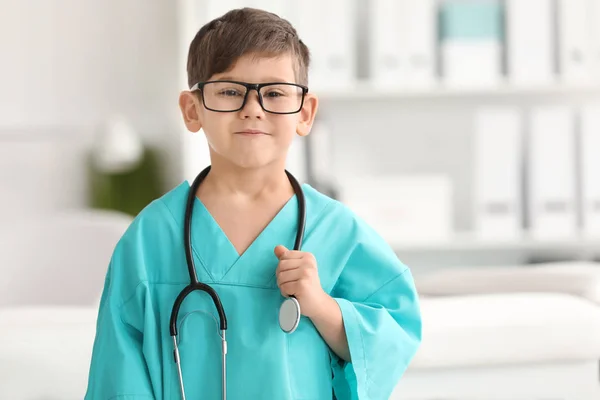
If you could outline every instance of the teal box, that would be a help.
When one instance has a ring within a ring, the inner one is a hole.
[[[441,42],[451,39],[477,39],[494,40],[502,41],[504,37],[504,6],[502,1],[498,0],[447,0],[442,2],[439,12],[439,33]]]

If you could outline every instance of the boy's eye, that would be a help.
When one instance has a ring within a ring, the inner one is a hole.
[[[224,89],[218,92],[218,94],[222,96],[229,97],[241,96],[242,94],[239,90],[233,89]]]
[[[266,93],[262,95],[265,97],[275,98],[285,96],[285,93],[283,93],[279,91],[269,91]]]

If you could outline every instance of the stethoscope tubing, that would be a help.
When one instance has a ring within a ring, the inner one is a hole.
[[[173,340],[173,355],[178,371],[179,380],[182,399],[185,400],[185,389],[183,379],[180,355],[177,340],[178,336],[177,321],[182,303],[189,294],[195,291],[203,291],[210,295],[219,316],[219,329],[221,333],[222,347],[222,400],[226,399],[227,384],[226,379],[226,366],[227,344],[226,338],[227,318],[219,296],[212,287],[199,281],[193,258],[191,240],[191,226],[193,209],[198,188],[211,170],[210,165],[198,174],[191,186],[187,199],[184,218],[184,247],[190,283],[179,293],[174,303],[170,319],[170,334]],[[300,250],[303,242],[306,219],[306,206],[304,194],[300,185],[293,175],[286,170],[287,175],[296,195],[298,203],[298,223],[296,237],[293,250]],[[298,314],[300,313],[298,305]]]

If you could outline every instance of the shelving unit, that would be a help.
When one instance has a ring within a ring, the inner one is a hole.
[[[365,81],[360,81],[347,88],[327,89],[315,88],[315,92],[321,100],[328,102],[339,102],[360,101],[403,100],[407,101],[414,100],[465,100],[471,98],[499,99],[506,97],[521,98],[525,96],[529,97],[550,96],[554,97],[561,96],[594,96],[600,93],[600,83],[586,84],[570,84],[558,83],[540,86],[518,86],[508,83],[495,87],[454,88],[439,84],[430,87],[418,88],[382,88]]]
[[[447,240],[442,240],[429,242],[389,241],[394,248],[404,252],[449,251],[463,252],[474,251],[489,251],[512,250],[531,252],[547,251],[566,252],[579,252],[582,254],[596,254],[600,255],[600,238],[591,238],[581,237],[558,239],[538,239],[525,235],[521,238],[509,239],[504,240],[498,239],[487,239],[478,237],[474,234],[457,234]]]
[[[475,235],[462,233],[443,241],[427,242],[389,242],[401,260],[408,265],[418,267],[420,273],[435,269],[449,267],[475,267],[518,265],[541,262],[566,261],[600,261],[600,238],[593,238],[579,237],[559,239],[537,239],[524,235],[521,239],[507,240],[490,240],[479,238]]]
[[[493,88],[448,88],[441,84],[434,87],[419,89],[380,89],[364,81],[346,89],[326,90],[315,89],[321,101],[321,111],[333,125],[335,174],[347,180],[357,174],[443,173],[450,177],[454,186],[454,222],[456,234],[447,240],[426,242],[398,242],[391,238],[389,242],[401,260],[419,273],[438,268],[461,266],[475,266],[514,265],[550,261],[583,260],[600,260],[600,238],[573,237],[553,240],[534,239],[525,233],[522,238],[511,240],[485,240],[470,232],[473,227],[472,203],[473,183],[472,156],[473,116],[478,107],[504,105],[518,107],[525,119],[531,107],[550,103],[567,105],[576,108],[583,103],[600,101],[600,84],[570,84],[558,83],[542,86],[520,87],[507,84]]]
[[[343,182],[357,175],[444,173],[452,180],[454,191],[454,228],[456,232],[470,232],[473,228],[472,214],[473,116],[479,106],[508,105],[518,107],[525,113],[533,106],[548,103],[564,104],[575,107],[586,102],[600,101],[600,81],[576,83],[568,83],[558,76],[552,84],[527,86],[515,85],[508,79],[500,85],[491,87],[450,87],[441,81],[428,87],[382,87],[369,82],[366,17],[361,17],[357,24],[359,43],[357,81],[347,87],[329,88],[308,85],[321,100],[316,125],[323,123],[330,125],[333,153],[330,160],[332,174]],[[439,267],[457,265],[498,265],[546,260],[581,260],[600,259],[600,238],[575,237],[562,240],[539,240],[527,236],[513,240],[485,240],[468,233],[458,233],[448,240],[416,243],[389,241],[391,245],[403,261],[420,271]],[[188,42],[202,22],[200,4],[189,0],[179,0],[180,6],[182,47],[180,63],[184,67]],[[208,162],[201,133],[194,136],[185,131],[183,145],[184,175],[188,178],[202,165]],[[367,0],[358,0],[362,16],[368,5]]]

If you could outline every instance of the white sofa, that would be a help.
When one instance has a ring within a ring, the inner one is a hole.
[[[411,366],[390,398],[396,400],[547,400],[600,400],[600,295],[600,265],[565,264],[544,268],[505,268],[478,270],[453,270],[429,274],[426,278],[417,279],[417,287],[420,293],[424,326],[423,343]],[[96,320],[97,304],[108,262],[115,244],[130,223],[130,217],[104,212],[81,211],[50,216],[41,223],[37,216],[29,221],[17,218],[18,224],[0,226],[0,265],[9,266],[2,271],[11,278],[0,283],[0,399],[23,400],[62,400],[81,399],[86,387]]]
[[[583,299],[563,294],[524,293],[463,296],[447,298],[423,298],[424,338],[423,344],[409,370],[392,395],[393,400],[473,399],[478,400],[536,400],[540,399],[591,400],[600,398],[599,362],[600,358],[600,313],[595,305]],[[85,390],[96,319],[96,309],[92,307],[25,307],[0,310],[0,320],[12,328],[0,331],[0,373],[0,398],[20,400],[62,400],[81,399]]]
[[[0,267],[5,278],[0,283],[0,399],[23,400],[69,400],[82,399],[86,388],[99,300],[108,264],[114,247],[131,222],[131,217],[117,213],[94,210],[79,210],[10,217],[11,222],[0,225]]]
[[[0,321],[2,326],[0,330],[0,399],[23,400],[81,400],[85,393],[94,337],[97,312],[96,307],[60,306],[24,306],[21,307],[0,308]]]
[[[480,399],[491,400],[526,399],[589,400],[600,399],[600,296],[600,264],[588,263],[564,263],[522,268],[511,266],[482,269],[458,269],[429,274],[416,282],[421,295],[423,319],[423,344],[406,374],[394,392],[392,399],[461,399]]]
[[[97,301],[103,286],[107,267],[116,244],[131,222],[132,218],[118,212],[85,209],[80,210],[44,212],[37,214],[22,214],[2,218],[3,222],[0,226],[0,266],[3,278],[0,282],[0,307],[31,305],[92,305]]]

